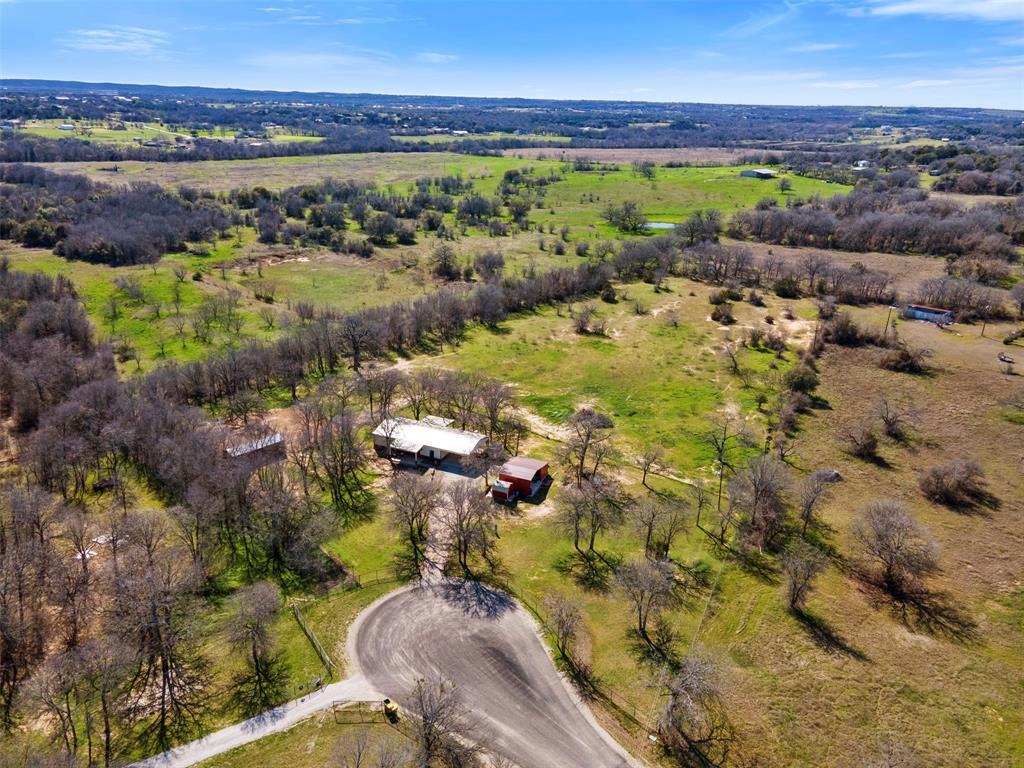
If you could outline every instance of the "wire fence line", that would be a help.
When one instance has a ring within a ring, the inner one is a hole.
[[[297,603],[293,603],[291,607],[293,615],[322,662],[329,676],[333,676],[336,668],[335,664],[320,642],[315,633],[306,621]]]

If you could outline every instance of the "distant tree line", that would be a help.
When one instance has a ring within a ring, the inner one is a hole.
[[[1019,204],[989,204],[963,208],[949,201],[928,198],[927,192],[909,187],[889,188],[869,184],[857,186],[851,193],[827,198],[789,199],[783,208],[771,197],[751,209],[734,214],[728,228],[730,236],[784,245],[830,248],[851,251],[878,251],[894,253],[919,253],[952,257],[968,256],[1011,262],[1016,260],[1018,246],[1024,243],[1024,207]]]

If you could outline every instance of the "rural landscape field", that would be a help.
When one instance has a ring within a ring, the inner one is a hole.
[[[0,2],[0,767],[665,768],[1016,768],[1024,765],[1024,75],[1019,63],[1024,10],[1001,2],[725,3],[596,4],[585,20],[577,4],[282,3],[280,8],[188,2],[139,4]],[[686,22],[684,53],[668,32]],[[959,53],[929,48],[956,36]]]

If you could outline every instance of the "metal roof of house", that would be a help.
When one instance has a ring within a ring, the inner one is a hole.
[[[499,475],[507,475],[515,478],[529,481],[533,479],[537,472],[547,466],[547,462],[525,457],[516,457],[510,458],[501,468]]]
[[[428,422],[398,417],[383,421],[372,433],[375,436],[389,439],[392,448],[416,454],[425,447],[436,448],[443,452],[461,455],[471,455],[485,438],[484,434],[437,426]]]

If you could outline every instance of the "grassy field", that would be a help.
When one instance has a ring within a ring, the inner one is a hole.
[[[437,289],[439,283],[430,273],[430,253],[439,245],[436,237],[420,232],[416,245],[379,247],[371,259],[358,258],[319,248],[258,244],[254,229],[240,227],[236,234],[191,254],[169,254],[154,265],[113,268],[82,263],[69,270],[65,261],[45,251],[1,246],[16,268],[70,273],[97,328],[104,336],[131,346],[138,358],[138,368],[145,369],[164,359],[193,360],[245,339],[267,339],[275,336],[295,301],[350,310],[410,299]],[[561,173],[563,179],[550,185],[543,209],[534,209],[531,220],[545,225],[546,233],[524,232],[494,239],[481,228],[470,228],[453,243],[463,265],[485,250],[499,250],[506,258],[508,275],[577,264],[573,242],[624,237],[601,218],[606,205],[630,199],[641,200],[652,221],[678,222],[699,208],[716,208],[727,215],[769,196],[785,202],[775,183],[739,177],[739,166],[715,168],[659,168],[652,182],[629,170],[573,173],[564,163],[503,157],[479,158],[447,153],[353,155],[194,163],[69,163],[52,166],[62,171],[76,171],[109,181],[127,182],[144,179],[169,184],[186,183],[218,189],[259,183],[272,188],[335,175],[374,181],[398,193],[409,191],[412,179],[441,174],[459,174],[473,179],[475,191],[492,196],[506,169],[532,167],[539,173]],[[215,334],[208,342],[196,340],[178,318],[190,318],[201,303],[237,290],[244,332]],[[847,188],[795,177],[795,194],[841,192]],[[114,283],[127,279],[140,284],[144,298],[129,298]],[[556,231],[569,226],[567,254],[555,255]],[[175,269],[184,269],[189,277],[178,285],[180,304],[172,313]],[[273,295],[274,307],[261,303],[255,293]],[[448,214],[449,224],[458,227],[453,214]]]
[[[148,369],[165,359],[190,360],[203,358],[218,350],[248,339],[265,340],[275,336],[279,328],[268,329],[259,312],[267,307],[245,290],[233,273],[225,272],[226,279],[221,278],[217,263],[230,261],[243,248],[230,239],[222,242],[207,256],[171,255],[152,265],[116,267],[80,262],[71,263],[49,251],[22,248],[6,243],[0,244],[0,257],[7,257],[14,268],[69,276],[78,292],[100,338],[118,345],[130,344],[139,360],[121,363],[125,375]],[[241,334],[228,333],[223,329],[215,330],[208,342],[196,340],[189,319],[204,301],[223,296],[233,290],[238,292],[239,312],[243,322]],[[142,290],[143,300],[134,299],[116,284],[117,279],[135,281]],[[177,267],[186,269],[186,278],[179,282],[174,274]],[[180,310],[174,308],[175,284],[180,292]],[[197,273],[203,276],[201,282],[191,278]],[[177,324],[180,318],[183,323],[179,334]]]
[[[1024,645],[1020,630],[1024,608],[1019,551],[1024,492],[1020,460],[1024,453],[1024,429],[1007,425],[998,406],[1020,384],[998,372],[998,341],[978,336],[979,327],[958,328],[959,333],[941,333],[927,323],[899,323],[901,335],[934,350],[934,375],[915,378],[879,369],[876,351],[831,349],[823,361],[821,394],[830,405],[807,420],[798,442],[802,465],[836,467],[845,479],[826,508],[824,536],[846,554],[855,550],[848,530],[858,510],[871,499],[888,496],[906,502],[939,542],[943,572],[932,586],[947,594],[951,606],[977,624],[973,632],[959,633],[955,622],[930,624],[907,613],[838,570],[829,571],[811,601],[810,610],[827,624],[828,634],[811,632],[782,610],[778,590],[770,581],[733,571],[723,582],[720,608],[709,619],[704,642],[729,658],[733,666],[736,714],[744,723],[744,740],[790,765],[847,765],[846,758],[887,738],[901,739],[928,766],[1016,766],[1024,762],[1024,722],[1019,704],[1024,673]],[[1000,503],[998,509],[966,516],[925,502],[916,488],[919,471],[960,454],[979,458]],[[839,428],[869,413],[881,395],[917,405],[917,435],[908,448],[884,444],[881,463],[864,463],[842,452],[834,437]],[[859,312],[864,321],[882,326],[884,309]]]
[[[927,323],[900,322],[900,333],[912,342],[933,348],[934,375],[913,378],[878,368],[878,351],[831,349],[821,363],[823,407],[804,418],[797,444],[796,474],[819,467],[836,467],[844,478],[827,505],[818,541],[848,555],[856,550],[848,530],[859,509],[871,499],[892,495],[908,504],[940,543],[943,569],[932,585],[952,609],[945,620],[904,612],[839,567],[822,577],[809,608],[817,623],[801,623],[784,609],[777,566],[748,570],[734,560],[727,561],[700,633],[700,648],[723,664],[729,710],[739,735],[738,755],[768,765],[848,767],[849,755],[871,753],[886,739],[897,738],[931,766],[1015,766],[1024,761],[1024,718],[1018,705],[1024,673],[1022,566],[1017,553],[1024,507],[1024,428],[1007,418],[1003,403],[1020,384],[1001,373],[995,356],[1008,326],[979,337],[980,327],[960,327],[957,333],[941,333]],[[415,362],[499,374],[516,385],[523,402],[553,425],[533,429],[556,440],[535,436],[526,451],[551,460],[557,452],[558,423],[574,408],[587,403],[612,415],[626,459],[649,440],[665,446],[675,474],[707,476],[707,454],[694,440],[710,414],[730,404],[751,414],[750,392],[741,391],[707,350],[725,334],[703,318],[708,306],[700,287],[673,280],[671,292],[651,299],[651,313],[636,317],[623,304],[600,307],[609,328],[607,337],[576,336],[566,313],[547,311],[506,323],[499,332],[477,331],[455,352]],[[650,670],[630,650],[630,608],[616,592],[583,587],[563,568],[572,546],[550,516],[524,506],[524,517],[509,519],[503,527],[499,551],[509,584],[534,604],[551,591],[569,594],[581,601],[585,616],[584,659],[624,710],[649,723],[659,706],[659,691]],[[1000,506],[980,514],[962,515],[924,502],[916,488],[919,471],[961,454],[981,460]],[[881,395],[920,405],[915,439],[908,448],[885,442],[882,463],[864,463],[843,453],[834,436],[841,427],[870,413]],[[715,573],[721,563],[705,535],[692,530],[671,554],[680,562],[699,562]],[[701,599],[671,615],[681,650],[689,648],[705,603]],[[609,559],[638,557],[642,546],[634,533],[624,529],[598,544]],[[624,743],[649,756],[641,729],[622,729],[614,713],[602,709],[601,718]],[[854,310],[863,323],[882,326],[885,309]],[[741,325],[757,318],[755,309],[737,305]],[[635,469],[623,475],[633,491],[639,491]],[[679,314],[678,329],[664,323],[667,311]],[[909,274],[922,266],[910,258],[903,263]],[[791,302],[798,317],[808,315],[802,302]]]
[[[110,162],[86,162],[40,164],[52,170],[69,173],[82,173],[97,181],[109,183],[125,183],[144,180],[169,186],[188,184],[215,191],[228,191],[237,187],[256,186],[277,189],[319,181],[327,177],[376,182],[383,185],[398,182],[410,182],[423,177],[458,174],[468,178],[501,175],[506,169],[522,167],[522,161],[515,158],[496,157],[478,157],[442,152],[419,153],[370,153],[285,157],[248,160],[207,161],[198,163],[151,163],[131,161],[117,163],[117,173],[112,172]]]
[[[110,127],[112,121],[102,120],[74,120],[68,121],[55,119],[53,120],[28,120],[20,130],[28,134],[50,139],[75,138],[104,143],[132,143],[137,137],[145,141],[155,139],[173,140],[176,136],[187,137],[195,136],[228,140],[234,139],[238,131],[221,127],[193,132],[189,129],[155,124],[137,123],[126,123],[126,130],[121,130]],[[271,129],[268,133],[271,141],[283,143],[321,141],[323,137],[293,134],[280,130]],[[75,126],[74,131],[62,130],[57,127],[67,122]]]
[[[787,196],[779,191],[776,181],[739,177],[739,171],[749,166],[658,168],[654,180],[648,180],[625,165],[621,170],[608,172],[582,172],[567,174],[564,180],[551,186],[544,205],[556,210],[551,220],[577,228],[593,228],[602,236],[615,236],[615,230],[599,219],[600,212],[609,204],[620,204],[627,200],[641,201],[644,212],[651,221],[677,223],[699,209],[715,208],[728,216],[738,210],[753,207],[761,198],[769,197],[784,205]],[[817,192],[825,196],[848,192],[850,187],[789,175],[792,186],[791,195],[804,197]]]
[[[380,712],[365,706],[354,706],[339,710],[322,712],[287,731],[270,736],[198,764],[204,768],[249,768],[257,766],[287,765],[291,768],[322,768],[326,765],[334,765],[334,751],[339,743],[344,744],[359,732],[367,730],[373,743],[380,739],[392,739],[401,745],[403,737],[397,731],[383,722]]]
[[[576,334],[568,309],[544,309],[534,315],[506,322],[498,332],[477,328],[455,352],[419,359],[416,363],[433,364],[498,375],[514,384],[523,403],[554,424],[563,423],[580,405],[589,404],[609,414],[633,453],[640,453],[645,445],[656,442],[667,450],[670,464],[685,476],[709,464],[710,454],[698,444],[698,436],[706,429],[708,416],[722,409],[751,410],[758,392],[769,392],[792,361],[792,354],[780,361],[767,351],[742,350],[742,365],[754,374],[750,388],[744,388],[727,373],[719,354],[724,341],[741,337],[743,327],[757,325],[767,329],[764,318],[770,315],[780,318],[783,302],[776,299],[763,308],[736,304],[738,327],[726,328],[709,321],[708,287],[673,278],[669,291],[654,295],[649,285],[632,285],[623,289],[630,298],[611,305],[597,302],[598,320],[607,324],[605,334]],[[806,324],[794,320],[789,330],[796,335],[806,334]],[[646,314],[638,316],[633,301],[639,302]]]

